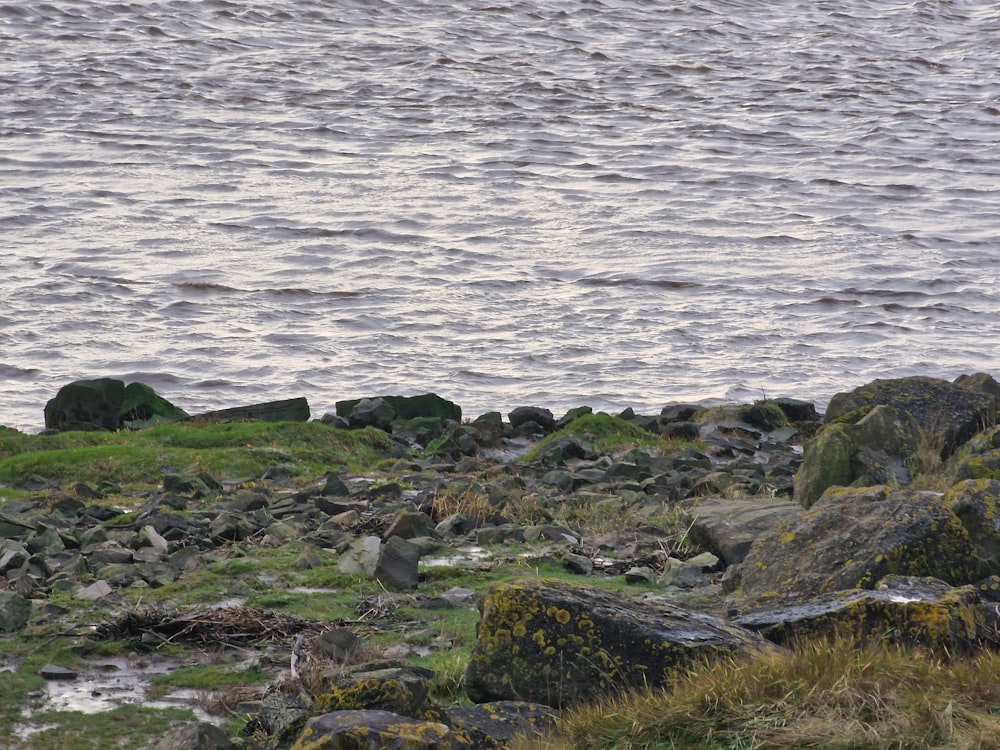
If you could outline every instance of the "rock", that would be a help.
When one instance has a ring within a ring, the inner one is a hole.
[[[396,396],[381,396],[377,398],[390,407],[397,419],[413,419],[423,417],[435,417],[443,422],[449,420],[461,423],[462,413],[460,406],[433,393],[419,395],[410,397]],[[336,405],[337,416],[347,420],[353,424],[352,417],[356,408],[364,399],[338,401]]]
[[[476,750],[506,750],[517,736],[530,736],[552,732],[559,717],[557,710],[545,705],[521,701],[496,701],[469,707],[459,706],[446,709],[447,722],[456,733],[468,739]]]
[[[606,697],[618,689],[667,687],[678,670],[710,656],[736,657],[770,651],[771,647],[764,639],[706,615],[691,613],[664,603],[637,602],[588,587],[535,578],[494,584],[485,599],[477,639],[466,672],[466,689],[474,703],[495,700],[529,700],[557,707]]]
[[[405,510],[399,512],[384,534],[385,538],[396,536],[406,539],[433,535],[435,524],[427,514],[419,512]]]
[[[556,425],[554,417],[551,411],[545,408],[528,406],[522,406],[514,409],[508,413],[508,419],[512,430],[517,430],[526,424],[533,423],[541,428],[541,434],[548,434],[555,431]]]
[[[782,498],[755,497],[751,499],[708,498],[688,511],[690,522],[688,537],[693,543],[716,554],[728,565],[740,564],[749,551],[754,540],[775,528],[779,524],[794,525],[805,512],[801,505]]]
[[[632,584],[653,584],[656,580],[656,574],[653,569],[647,566],[634,566],[625,571],[624,576],[625,582]]]
[[[832,424],[825,426],[817,436],[805,445],[803,463],[795,478],[794,491],[795,500],[808,509],[830,486],[866,486],[891,483],[907,483],[905,462],[915,454],[920,443],[920,429],[916,420],[907,413],[882,404],[874,408],[856,424]]]
[[[304,422],[308,421],[310,417],[310,410],[307,399],[303,397],[292,398],[201,413],[188,419],[202,423],[224,423],[248,421],[265,422],[283,422],[287,421]]]
[[[193,498],[203,498],[211,495],[212,491],[206,483],[198,476],[190,474],[167,473],[163,475],[163,488],[165,492],[187,495]]]
[[[943,505],[957,516],[967,531],[979,557],[988,568],[995,569],[1000,565],[1000,481],[993,479],[970,479],[955,483],[943,497]]]
[[[133,383],[126,387],[123,381],[109,378],[75,381],[61,388],[55,397],[46,403],[44,410],[46,428],[64,431],[75,429],[116,431],[127,421],[148,421],[156,417],[168,420],[184,418],[187,414],[158,395],[149,387],[140,383]]]
[[[952,586],[976,582],[983,574],[983,567],[963,525],[936,494],[884,487],[864,488],[831,488],[797,522],[781,523],[755,541],[732,582],[740,585],[740,594],[746,602],[774,602],[806,599],[822,594],[857,588],[870,589],[883,577],[892,574],[940,578]]]
[[[373,710],[343,710],[316,716],[309,719],[297,741],[292,746],[292,750],[370,750],[375,747],[384,750],[448,750],[461,748],[468,750],[469,745],[459,738],[445,724],[416,720],[385,711]]]
[[[78,674],[75,670],[57,665],[47,664],[39,669],[37,674],[45,680],[56,681],[71,681],[77,679]]]
[[[0,632],[14,632],[22,629],[27,625],[31,612],[31,604],[30,600],[13,592],[0,590]]]
[[[967,479],[993,479],[1000,480],[1000,425],[983,432],[969,440],[959,453],[955,476],[956,481]]]
[[[442,717],[440,710],[429,698],[429,683],[427,678],[410,669],[389,667],[385,669],[374,669],[370,671],[357,671],[347,678],[342,678],[316,698],[314,709],[316,713],[327,713],[333,711],[358,710],[369,709],[386,711],[416,719],[439,721]],[[362,665],[359,669],[365,669],[367,665]]]
[[[335,474],[331,474],[327,476],[323,489],[320,494],[324,497],[349,497],[351,494],[351,490],[341,478]]]
[[[352,409],[348,418],[351,428],[357,428],[370,426],[387,432],[391,431],[393,422],[397,416],[395,411],[384,398],[365,398],[356,403]]]
[[[844,635],[856,638],[860,642],[885,639],[928,647],[942,654],[968,653],[976,647],[985,632],[986,622],[981,600],[972,586],[954,588],[935,579],[889,577],[878,584],[877,590],[851,590],[822,595],[799,603],[754,611],[734,620],[734,624],[759,632],[777,644],[789,644],[798,639]]]
[[[942,457],[949,455],[959,446],[987,425],[993,423],[997,407],[997,396],[984,389],[984,381],[970,379],[964,380],[973,387],[934,378],[916,376],[889,380],[875,380],[849,392],[836,394],[829,403],[825,417],[827,423],[846,418],[851,419],[850,415],[884,405],[910,415],[924,432],[937,437],[941,442]]]
[[[166,734],[155,746],[153,750],[231,750],[234,746],[228,735],[220,728],[207,722],[192,723]]]
[[[591,574],[594,568],[594,564],[591,558],[579,554],[567,553],[562,557],[562,564],[565,569],[572,573],[586,576]]]
[[[348,660],[357,650],[360,640],[354,632],[346,628],[332,628],[318,635],[310,644],[311,651],[322,657],[337,662],[343,662]]]
[[[102,580],[98,580],[88,586],[80,588],[76,594],[79,599],[90,601],[95,601],[99,599],[104,598],[112,594],[113,590],[110,584],[106,581]]]
[[[419,578],[418,572],[419,550],[411,543],[400,536],[391,536],[384,540],[381,545],[377,562],[373,576],[386,587],[397,589],[416,589]]]
[[[369,536],[359,539],[354,539],[347,550],[340,555],[337,564],[338,572],[347,575],[362,575],[369,578],[374,576],[380,556],[381,539],[376,536]]]

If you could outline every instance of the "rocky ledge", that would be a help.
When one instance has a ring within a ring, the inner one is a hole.
[[[271,684],[241,703],[242,733],[191,722],[161,737],[158,748],[508,747],[516,735],[550,730],[561,709],[630,689],[667,686],[680,671],[711,658],[749,658],[774,653],[795,639],[827,634],[898,640],[951,656],[994,646],[1000,592],[1000,428],[995,427],[1000,383],[981,373],[951,382],[919,377],[876,381],[835,397],[823,417],[808,403],[785,398],[722,406],[667,404],[658,415],[596,414],[584,406],[559,417],[531,405],[463,420],[460,407],[436,395],[376,397],[338,403],[335,412],[312,422],[305,398],[190,416],[145,386],[108,379],[66,385],[45,408],[46,434],[35,436],[0,430],[0,479],[9,487],[0,514],[0,631],[27,640],[81,626],[80,618],[103,621],[78,638],[75,655],[93,653],[95,641],[123,641],[139,651],[175,646],[253,649],[270,665]],[[286,574],[257,575],[233,561],[258,561],[265,552],[287,556],[286,567],[353,586],[357,617],[296,617],[234,603],[184,610],[179,601],[208,571],[245,570],[229,595],[262,599],[254,584],[295,589]],[[478,609],[478,626],[468,638],[460,682],[467,699],[442,700],[439,676],[414,657],[464,647],[460,637],[411,643],[391,615],[400,609]],[[296,448],[280,444],[277,431],[240,435],[243,477],[189,463],[169,466],[176,445],[209,447],[197,431],[248,423],[303,426]],[[109,442],[87,442],[99,433],[149,436],[155,460],[125,478]],[[369,456],[365,463],[328,459],[329,440],[348,437]],[[73,477],[72,457],[107,463],[107,479]],[[447,589],[431,560],[478,584]]]

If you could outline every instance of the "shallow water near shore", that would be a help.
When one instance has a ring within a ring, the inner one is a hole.
[[[71,379],[106,376],[144,381],[189,413],[303,395],[319,417],[341,398],[434,391],[462,405],[468,415],[525,404],[655,412],[667,401],[794,396],[818,402],[876,377],[996,371],[1000,173],[1000,12],[995,3],[758,2],[657,4],[599,0],[494,5],[477,2],[165,2],[132,4],[0,3],[0,424],[39,430],[44,403]]]

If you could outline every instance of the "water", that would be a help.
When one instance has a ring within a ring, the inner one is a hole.
[[[546,3],[400,0],[169,0],[16,2],[0,4],[0,424],[40,429],[44,402],[71,379],[107,376],[143,381],[189,412],[306,395],[317,417],[345,398],[433,391],[460,403],[468,415],[532,403],[558,410],[580,405],[654,413],[667,401],[790,395],[825,403],[832,394],[878,377],[997,372],[998,256],[1000,237],[1000,6],[984,0],[899,2],[567,0]]]

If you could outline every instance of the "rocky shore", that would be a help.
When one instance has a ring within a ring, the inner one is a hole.
[[[45,406],[46,432],[35,437],[0,428],[0,667],[25,688],[4,693],[0,745],[29,748],[43,734],[58,735],[60,718],[43,712],[46,690],[31,679],[71,680],[115,656],[146,660],[169,659],[232,677],[228,690],[205,688],[217,698],[214,714],[173,716],[133,746],[161,748],[503,748],[556,727],[560,711],[631,690],[669,686],[679,672],[707,659],[756,657],[778,652],[797,639],[839,634],[919,645],[935,654],[970,654],[994,647],[1000,586],[1000,429],[996,428],[1000,383],[981,373],[950,382],[920,377],[875,381],[834,397],[823,416],[808,402],[782,398],[707,408],[668,403],[658,415],[595,414],[585,406],[560,416],[536,405],[464,419],[460,406],[438,396],[383,396],[337,403],[336,413],[313,420],[304,398],[190,416],[144,385],[105,380],[69,383]]]

